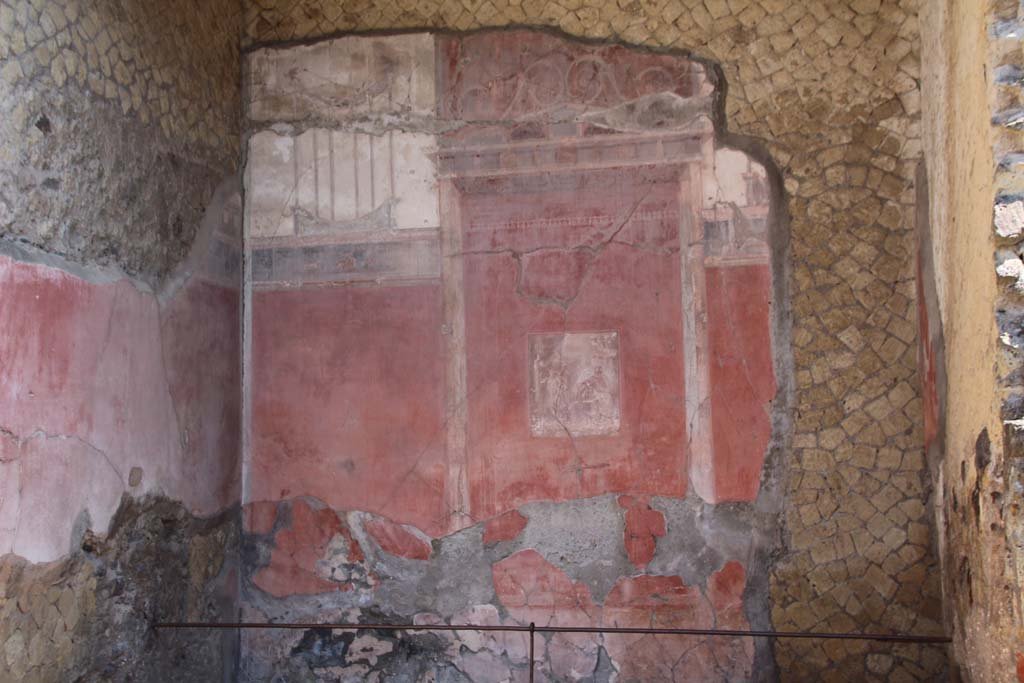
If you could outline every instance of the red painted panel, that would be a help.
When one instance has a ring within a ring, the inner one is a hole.
[[[572,626],[596,624],[621,628],[700,628],[750,629],[742,607],[742,596],[747,583],[743,564],[732,560],[708,578],[706,587],[686,585],[679,576],[643,575],[619,578],[601,605],[595,601],[584,583],[574,581],[534,549],[526,549],[494,563],[492,570],[496,596],[514,622]],[[556,680],[580,679],[573,671],[593,672],[601,644],[618,668],[622,680],[639,681],[677,680],[676,673],[686,671],[685,680],[746,680],[751,674],[754,646],[751,638],[704,638],[693,636],[615,634],[600,636],[589,634],[559,634],[541,645]]]
[[[664,515],[659,511],[650,508],[647,500],[631,496],[619,496],[618,503],[625,511],[624,542],[627,554],[630,560],[637,568],[642,570],[653,559],[656,549],[657,538],[665,535],[666,529]]]
[[[0,428],[16,441],[47,441],[24,448],[17,466],[0,462],[0,481],[15,492],[0,500],[0,552],[15,552],[34,560],[53,559],[66,553],[72,525],[83,509],[88,510],[95,531],[104,531],[125,490],[137,495],[155,489],[206,515],[231,503],[237,494],[239,383],[238,291],[191,278],[162,309],[155,296],[125,279],[89,280],[48,265],[22,262],[0,255]]]
[[[243,528],[248,533],[264,535],[272,532],[276,520],[278,503],[274,501],[258,501],[245,504],[243,508]]]
[[[311,495],[338,509],[366,510],[418,527],[434,537],[444,531],[443,488],[445,474],[444,395],[441,296],[436,284],[398,287],[351,287],[255,292],[253,299],[253,444],[250,499],[276,500],[299,495]]]
[[[585,583],[572,581],[565,573],[553,565],[534,549],[525,549],[495,563],[491,569],[497,598],[508,611],[510,616],[522,623],[534,622],[539,625],[577,625],[599,620],[599,609],[595,604]]]
[[[483,544],[489,545],[504,541],[515,539],[527,525],[528,519],[516,510],[512,510],[486,522],[483,533]]]
[[[744,566],[736,561],[729,561],[721,569],[710,576],[707,585],[707,596],[715,611],[715,623],[717,628],[733,630],[750,630],[750,625],[744,612],[743,593],[746,587],[746,571]],[[732,671],[741,679],[747,679],[750,675],[754,652],[754,643],[752,638],[721,638],[711,637],[708,641],[716,661],[723,670]]]
[[[253,583],[262,590],[276,597],[284,597],[289,595],[312,594],[351,590],[351,585],[331,579],[330,575],[322,568],[321,562],[328,550],[328,545],[338,537],[342,540],[341,546],[344,550],[343,561],[350,563],[361,562],[364,558],[361,548],[353,538],[347,526],[334,511],[328,508],[316,508],[301,500],[295,500],[290,507],[290,524],[275,535],[274,546],[268,565],[255,572]]]
[[[440,109],[442,116],[453,119],[495,121],[528,120],[529,124],[515,130],[502,127],[470,126],[455,132],[448,137],[470,137],[485,130],[489,138],[506,135],[513,140],[531,137],[550,119],[539,114],[573,110],[592,111],[621,105],[655,93],[674,93],[682,97],[699,94],[706,80],[703,68],[683,56],[640,52],[616,45],[585,45],[536,31],[516,30],[440,38],[439,57],[442,61]]]
[[[408,559],[423,560],[429,559],[432,551],[430,543],[407,526],[398,524],[382,518],[374,518],[366,521],[363,526],[367,533],[375,540],[382,550],[390,554]]]
[[[550,563],[534,549],[526,549],[493,564],[492,573],[497,598],[505,607],[511,619],[521,624],[533,623],[549,626],[575,626],[601,623],[600,606],[595,603],[589,590],[583,582],[574,582],[561,570]],[[546,642],[540,641],[541,659],[547,661],[551,669],[552,680],[579,680],[594,670],[597,664],[599,636],[595,634],[555,633]]]
[[[714,623],[714,614],[711,606],[698,588],[685,585],[679,576],[638,576],[620,579],[607,596],[604,608],[604,625],[617,627],[666,628],[704,628]],[[641,681],[675,681],[674,670],[686,671],[686,679],[697,681],[713,680],[713,656],[706,640],[683,636],[657,636],[633,634],[608,634],[604,642],[609,655],[620,667],[620,674],[624,680]]]
[[[92,283],[50,267],[16,262],[0,255],[0,330],[0,405],[5,429],[27,436],[38,429],[50,434],[75,435],[112,454],[139,456],[157,450],[165,458],[175,451],[174,414],[167,395],[161,354],[159,312],[155,298],[139,291],[127,280],[110,283]]]
[[[678,248],[677,182],[671,177],[622,170],[537,179],[501,187],[499,192],[469,192],[462,197],[467,339],[468,449],[471,506],[475,518],[494,516],[532,500],[567,500],[613,492],[684,496],[686,483],[680,259]],[[610,414],[597,421],[584,414],[562,432],[536,429],[536,412],[551,406],[532,406],[531,375],[553,361],[536,355],[546,344],[531,343],[531,337],[566,334],[585,335],[606,346],[602,368],[588,367],[586,360],[569,359],[556,382],[587,393]]]
[[[771,434],[770,406],[776,390],[772,361],[770,327],[771,276],[768,265],[707,268],[708,335],[711,360],[710,374],[714,460],[714,483],[717,502],[754,500],[757,496],[765,453]]]

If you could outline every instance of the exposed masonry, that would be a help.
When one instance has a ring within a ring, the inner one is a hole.
[[[116,266],[156,287],[187,254],[205,207],[221,178],[236,169],[239,55],[235,40],[239,16],[238,3],[220,0],[195,8],[177,2],[129,6],[109,0],[36,2],[8,0],[0,4],[0,226],[0,235],[82,262]]]
[[[134,499],[124,497],[110,527],[95,534],[81,530],[67,556],[53,563],[33,564],[11,554],[0,559],[0,672],[14,680],[29,680],[44,683],[97,679],[116,681],[175,681],[218,680],[231,677],[237,658],[237,636],[230,633],[153,633],[151,620],[227,620],[235,617],[238,563],[238,507],[209,519],[195,518],[174,501],[153,497]]]

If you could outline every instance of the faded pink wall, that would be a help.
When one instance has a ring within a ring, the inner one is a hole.
[[[50,561],[70,551],[73,525],[87,512],[89,528],[102,535],[124,494],[160,493],[179,500],[198,513],[212,513],[232,503],[238,495],[239,375],[239,291],[229,264],[210,264],[206,254],[196,254],[163,302],[148,289],[114,273],[87,270],[49,257],[13,252],[30,260],[0,254],[0,554],[12,552],[33,561]],[[230,252],[231,235],[220,235],[216,241],[222,257]]]

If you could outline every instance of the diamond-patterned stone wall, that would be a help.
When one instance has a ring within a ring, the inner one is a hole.
[[[167,274],[186,254],[205,208],[218,182],[239,164],[240,66],[238,43],[240,4],[233,0],[137,2],[122,0],[3,0],[0,4],[0,235],[27,242],[78,261],[115,264],[132,274],[152,280]]]

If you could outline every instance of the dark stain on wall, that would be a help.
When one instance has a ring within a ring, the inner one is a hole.
[[[211,621],[235,619],[238,566],[238,507],[209,518],[196,518],[178,503],[161,497],[132,498],[125,496],[106,537],[84,529],[79,549],[63,560],[33,565],[14,555],[0,557],[0,633],[6,667],[0,670],[0,679],[35,681],[207,681],[233,678],[237,662],[237,635],[231,631],[154,631],[152,622],[180,620]]]

